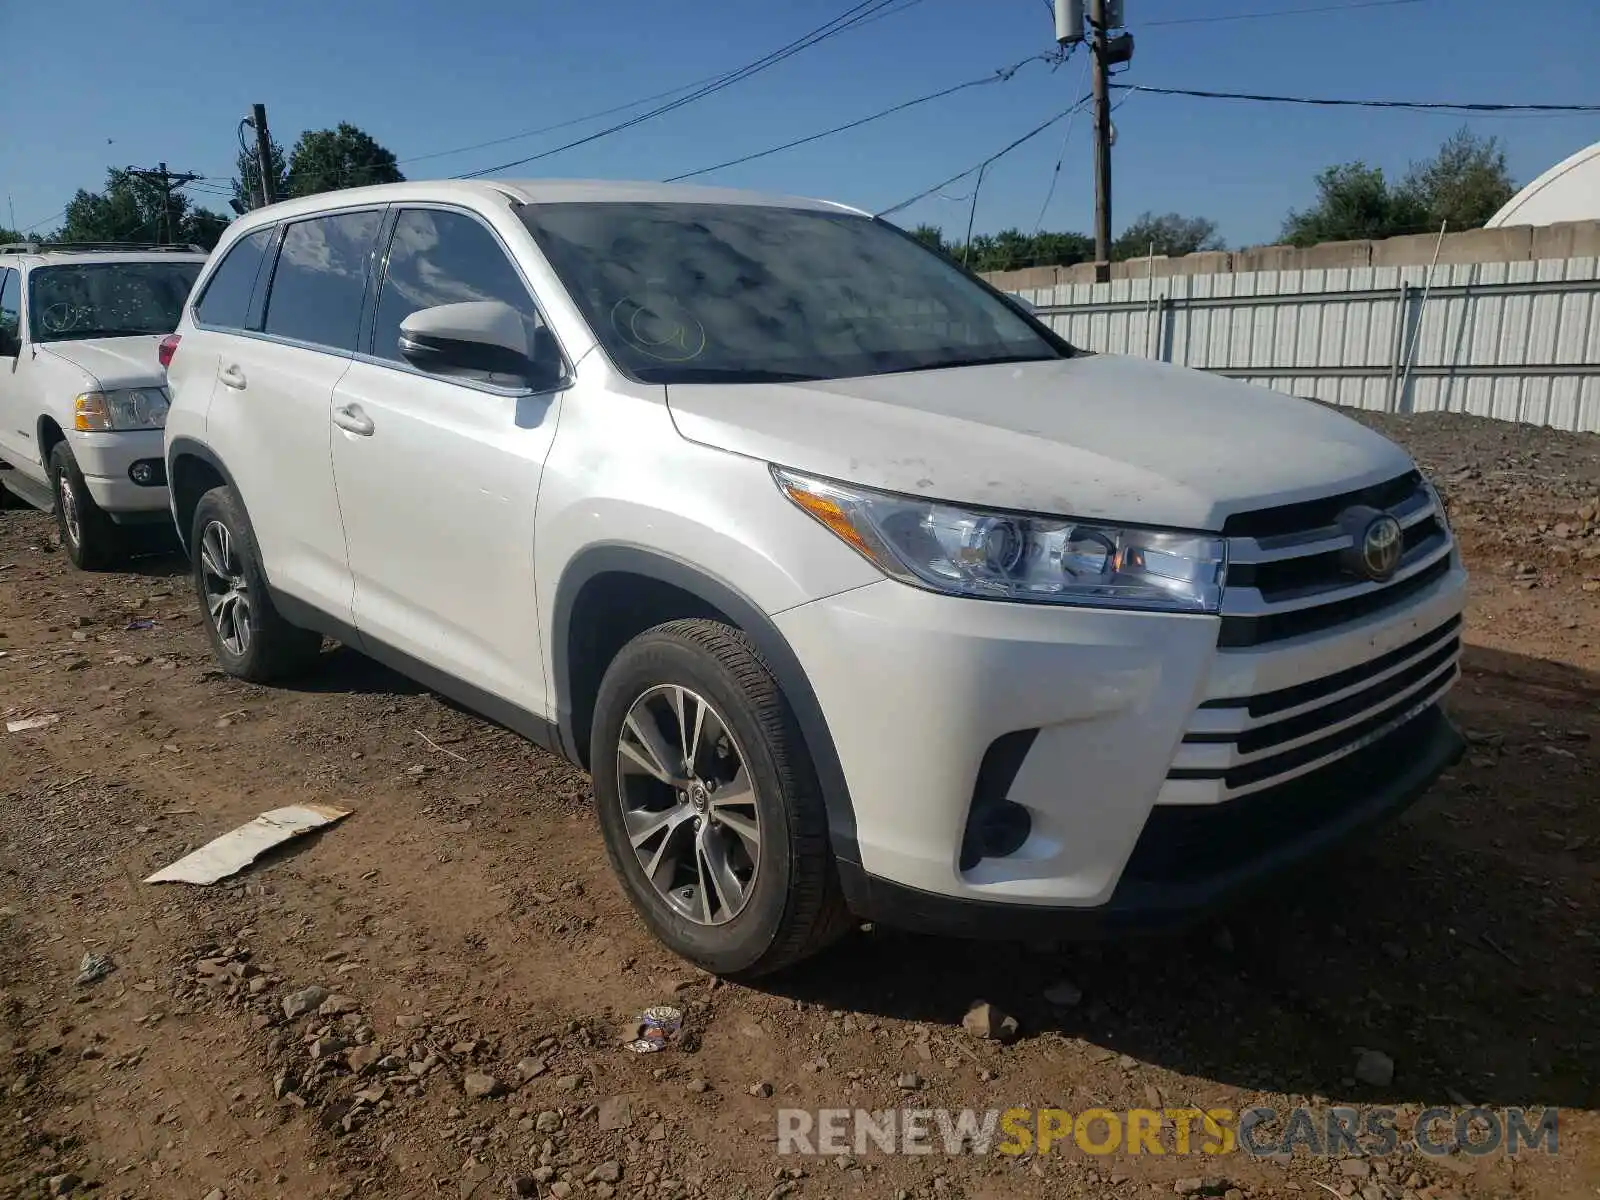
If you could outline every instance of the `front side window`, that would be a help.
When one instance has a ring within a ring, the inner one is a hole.
[[[20,336],[20,277],[17,271],[0,267],[0,354],[15,355]]]
[[[519,214],[617,367],[642,382],[665,383],[817,380],[988,363],[1058,359],[1072,352],[948,262],[894,228],[869,217],[834,212],[748,205],[616,202],[524,205]]]
[[[204,293],[195,307],[196,318],[202,324],[229,329],[249,328],[249,306],[263,261],[277,232],[269,228],[245,236],[232,246],[208,281]]]
[[[529,292],[500,244],[484,225],[464,214],[441,210],[414,209],[401,212],[397,219],[376,312],[372,354],[381,358],[403,362],[398,346],[401,322],[417,310],[441,305],[479,301],[501,301],[521,313],[533,339],[543,327]]]
[[[269,334],[348,352],[355,348],[369,259],[382,214],[375,210],[334,214],[296,222],[287,227],[273,274],[263,329]]]
[[[28,276],[30,338],[37,342],[168,334],[176,328],[184,303],[203,265],[193,261],[147,262],[127,261],[54,265],[34,269]]]

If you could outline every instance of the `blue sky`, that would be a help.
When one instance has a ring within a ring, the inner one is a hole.
[[[408,165],[404,160],[580,116],[742,65],[845,11],[851,0],[718,0],[567,2],[563,0],[387,0],[277,0],[258,17],[230,0],[171,0],[155,9],[119,0],[60,0],[50,5],[7,5],[3,21],[12,116],[0,145],[0,186],[19,225],[54,217],[78,187],[100,187],[107,165],[155,165],[231,177],[238,118],[260,100],[286,148],[302,130],[353,121],[395,152],[412,178],[467,172],[555,145],[607,122]],[[1336,0],[1125,0],[1138,51],[1124,83],[1310,95],[1579,104],[1600,100],[1593,60],[1600,45],[1600,5],[1591,0],[1438,0],[1269,19],[1161,25],[1161,21],[1340,2]],[[536,164],[520,174],[659,179],[816,131],[1013,63],[1054,45],[1046,0],[925,0],[828,41],[728,90],[622,133]],[[1212,216],[1231,245],[1271,241],[1288,209],[1310,201],[1315,171],[1357,157],[1399,174],[1461,124],[1460,118],[1398,112],[1304,109],[1133,94],[1116,114],[1115,209],[1117,227],[1146,209]],[[1085,80],[1082,55],[1056,70],[1035,63],[1007,83],[972,89],[846,134],[721,172],[707,181],[824,196],[878,211],[975,163],[1078,97]],[[1038,137],[989,170],[976,211],[976,229],[1034,228],[1065,140],[1065,160],[1043,227],[1092,229],[1091,146],[1087,114]],[[1600,137],[1600,115],[1472,120],[1473,129],[1504,138],[1518,183]],[[972,183],[966,180],[898,216],[964,232]]]

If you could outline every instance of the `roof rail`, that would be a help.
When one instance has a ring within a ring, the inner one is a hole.
[[[75,241],[71,242],[36,242],[14,243],[0,246],[0,253],[114,252],[119,251],[158,251],[206,254],[206,250],[197,244],[140,243],[105,241]]]

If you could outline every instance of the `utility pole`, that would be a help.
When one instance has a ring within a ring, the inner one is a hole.
[[[1113,133],[1110,115],[1109,86],[1110,66],[1132,60],[1134,39],[1126,31],[1111,33],[1123,25],[1123,0],[1088,0],[1088,36],[1092,57],[1093,83],[1092,92],[1095,114],[1095,218],[1096,278],[1102,282],[1109,280],[1111,245],[1111,149]],[[1083,0],[1054,0],[1056,41],[1064,48],[1085,41]]]
[[[275,183],[272,166],[271,146],[265,106],[259,103],[252,105],[250,122],[256,133],[258,168],[262,205],[269,205],[275,202]]]
[[[1092,88],[1095,117],[1095,218],[1096,277],[1101,283],[1109,280],[1111,244],[1111,128],[1109,94],[1109,65],[1107,49],[1107,27],[1106,0],[1090,0],[1090,16],[1093,83]]]
[[[201,179],[201,175],[187,172],[172,173],[165,162],[161,162],[155,170],[127,167],[127,173],[136,177],[159,181],[162,191],[161,228],[160,233],[162,243],[169,243],[174,233],[172,215],[172,194],[176,189]]]

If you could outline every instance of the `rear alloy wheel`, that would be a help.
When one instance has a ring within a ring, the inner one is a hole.
[[[322,640],[319,634],[291,625],[277,611],[267,587],[249,520],[233,490],[220,486],[204,494],[197,505],[191,527],[190,544],[193,582],[207,619],[207,630],[217,662],[228,674],[254,682],[269,682],[305,669],[317,659]]]
[[[790,706],[766,664],[742,631],[717,621],[691,618],[657,626],[629,642],[609,665],[597,697],[589,747],[596,806],[610,861],[635,909],[657,937],[678,955],[722,976],[753,977],[774,972],[819,951],[849,928],[816,775]]]

